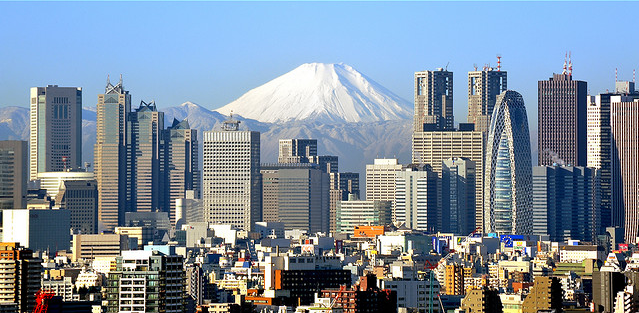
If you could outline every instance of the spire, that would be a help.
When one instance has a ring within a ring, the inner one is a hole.
[[[107,74],[107,85],[106,83],[107,86],[111,84],[110,81],[110,76],[111,75]]]
[[[118,85],[122,88],[123,88],[123,81],[122,74],[120,74],[120,77]]]
[[[567,74],[567,51],[565,57],[564,61],[562,74],[565,75]]]

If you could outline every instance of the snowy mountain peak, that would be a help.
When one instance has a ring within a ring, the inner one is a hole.
[[[346,64],[306,63],[285,74],[270,81],[263,85],[249,91],[239,98],[216,111],[225,115],[232,113],[263,122],[281,122],[305,120],[311,120],[325,123],[344,122],[368,122],[409,119],[412,115],[412,104],[396,95],[382,86]]]

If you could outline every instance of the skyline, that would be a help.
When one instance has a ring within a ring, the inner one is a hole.
[[[631,9],[639,6],[635,3],[492,3],[436,3],[430,2],[374,3],[308,3],[200,2],[180,4],[174,3],[0,3],[6,13],[0,21],[0,27],[11,31],[0,33],[0,39],[8,44],[0,53],[0,94],[0,106],[28,106],[28,87],[52,85],[83,87],[83,106],[93,107],[109,73],[114,81],[123,73],[125,88],[132,91],[133,103],[155,99],[159,109],[191,101],[215,110],[247,92],[305,63],[316,62],[349,64],[409,102],[413,101],[413,72],[448,66],[454,73],[454,113],[456,122],[467,121],[467,74],[476,63],[480,68],[486,63],[496,66],[496,54],[502,54],[502,69],[508,72],[510,89],[520,91],[526,103],[532,130],[537,131],[537,82],[562,71],[564,53],[571,50],[575,79],[587,81],[590,95],[614,89],[615,68],[619,69],[618,80],[632,80],[632,70],[639,66],[639,61],[631,53],[637,44],[631,42],[619,44],[619,49],[603,49],[599,42],[623,31],[632,32]],[[56,35],[33,38],[44,29]],[[561,23],[570,24],[567,31],[562,30]],[[502,32],[501,38],[489,35]],[[534,39],[544,39],[542,45]]]

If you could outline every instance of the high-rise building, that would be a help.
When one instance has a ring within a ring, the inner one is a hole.
[[[526,110],[522,96],[517,92],[509,90],[499,95],[492,115],[486,150],[485,167],[484,197],[485,201],[484,226],[484,232],[527,234],[532,233],[532,168],[530,146],[530,140]]]
[[[538,81],[538,165],[552,165],[556,163],[577,166],[587,166],[587,82],[574,80],[569,72],[563,74],[555,74],[548,80]]]
[[[1,242],[0,247],[0,302],[5,303],[12,303],[16,304],[18,308],[18,312],[32,312],[36,304],[36,294],[41,287],[42,271],[41,260],[34,258],[32,250],[24,248],[15,242]]]
[[[324,155],[320,156],[313,156],[309,157],[310,164],[311,163],[318,164],[320,169],[321,170],[326,173],[337,173],[338,171],[338,156]]]
[[[477,169],[474,162],[467,158],[455,157],[457,158],[449,158],[442,161],[441,185],[442,192],[441,197],[442,202],[441,207],[442,231],[463,235],[471,233],[475,228],[476,178]]]
[[[36,180],[38,172],[63,171],[68,168],[79,168],[82,163],[82,89],[78,87],[59,87],[55,85],[49,85],[45,87],[33,87],[30,91],[31,102],[30,107],[30,180]]]
[[[491,119],[498,95],[507,90],[507,71],[496,70],[490,67],[485,67],[480,71],[472,71],[468,73],[468,123],[474,123],[476,131],[484,132],[488,132],[491,123]]]
[[[170,214],[171,221],[175,223],[176,209],[176,199],[184,198],[187,190],[192,190],[196,198],[200,198],[200,177],[198,157],[198,145],[197,130],[191,129],[187,120],[179,121],[174,119],[173,124],[164,131],[164,172],[166,176],[164,198],[165,203],[163,206],[167,209]]]
[[[310,163],[310,156],[317,156],[317,139],[279,139],[279,150],[278,163]]]
[[[70,219],[70,226],[73,233],[94,234],[98,232],[98,225],[97,198],[98,200],[97,184],[95,180],[69,180],[62,183],[55,199],[55,204],[61,209],[69,211]]]
[[[356,226],[382,226],[390,224],[392,221],[391,215],[392,217],[391,201],[382,201],[360,200],[352,193],[347,201],[341,201],[337,203],[336,224],[336,232],[352,233]]]
[[[453,106],[453,73],[440,68],[435,71],[428,71],[416,72],[414,83],[415,97],[414,132],[420,132],[426,130],[434,130],[451,129],[454,127]]]
[[[598,210],[598,202],[597,169],[584,167],[562,166],[535,166],[533,170],[533,200],[532,204],[533,216],[533,235],[550,235],[550,240],[562,242],[570,239],[586,241],[590,241],[596,238],[599,215]]]
[[[482,132],[472,130],[472,125],[464,123],[460,125],[460,130],[446,131],[437,131],[417,132],[413,133],[412,142],[412,162],[416,164],[430,164],[435,172],[442,173],[442,162],[450,158],[467,158],[475,163],[475,208],[473,214],[475,221],[471,223],[472,228],[478,227],[482,227],[484,218],[483,215],[483,184],[484,178],[483,174],[484,154],[484,138]]]
[[[611,165],[612,171],[612,194],[613,224],[623,221],[622,225],[625,231],[625,240],[629,243],[636,243],[639,232],[639,188],[639,174],[637,170],[639,166],[639,144],[636,131],[639,127],[639,97],[617,95],[611,97],[610,102],[611,111],[612,159]]]
[[[138,312],[185,312],[186,307],[185,280],[185,275],[182,256],[174,255],[166,255],[158,251],[143,251],[123,251],[121,256],[116,257],[116,270],[109,273],[106,291],[108,302],[106,312],[123,312],[127,311]]]
[[[40,189],[46,190],[47,195],[49,195],[52,199],[56,198],[63,183],[67,181],[89,181],[94,179],[94,173],[83,170],[66,170],[68,171],[52,172],[42,172],[38,173],[37,178],[39,182]]]
[[[421,165],[412,164],[405,167],[403,170],[396,173],[395,188],[395,206],[393,212],[394,221],[398,223],[403,223],[407,228],[425,231],[435,232],[443,230],[438,206],[438,174],[428,165],[421,164]]]
[[[98,95],[96,123],[96,142],[94,148],[94,172],[98,190],[98,218],[107,230],[112,230],[123,222],[125,209],[127,172],[126,141],[126,122],[131,110],[131,95],[123,88],[121,78],[118,84],[112,85],[108,79],[104,94]]]
[[[373,164],[366,164],[366,200],[373,201],[390,201],[394,208],[395,194],[395,188],[396,174],[402,170],[403,166],[399,164],[397,159],[375,159]]]
[[[8,140],[0,141],[0,210],[9,209],[19,209],[26,208],[26,202],[28,175],[28,146],[26,141]]]
[[[61,209],[47,209],[34,208],[30,209],[3,210],[3,240],[10,242],[18,242],[22,245],[34,251],[39,251],[51,255],[55,255],[57,251],[69,249],[70,211]]]
[[[315,164],[294,163],[296,164],[277,163],[279,164],[262,164],[261,169],[263,184],[262,200],[263,208],[263,221],[270,222],[282,222],[287,230],[296,229],[305,230],[311,233],[321,232],[328,233],[330,218],[329,209],[329,175],[323,171]]]
[[[164,197],[165,173],[162,165],[163,161],[162,148],[164,124],[164,113],[158,111],[154,101],[147,103],[141,101],[139,108],[129,114],[127,121],[127,136],[126,140],[127,148],[127,200],[126,211],[134,212],[139,211],[147,212],[166,211]]]
[[[341,173],[335,172],[331,172],[329,177],[330,183],[330,232],[336,232],[336,221],[337,203],[340,201],[347,201],[349,194],[355,194],[360,199],[359,173],[345,172]]]
[[[222,130],[204,132],[203,171],[202,197],[204,206],[204,220],[211,223],[229,224],[248,231],[252,230],[254,223],[262,220],[262,185],[260,171],[260,133],[255,131],[239,131],[239,121],[230,120],[225,122]]]

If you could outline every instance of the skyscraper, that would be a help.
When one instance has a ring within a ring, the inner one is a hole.
[[[366,164],[366,200],[373,201],[390,201],[394,208],[395,194],[395,188],[396,174],[402,170],[403,166],[399,164],[397,159],[375,159],[373,164]]]
[[[408,228],[417,230],[435,232],[442,231],[442,227],[440,217],[438,205],[438,174],[428,165],[418,165],[412,164],[405,167],[403,170],[396,173],[395,188],[395,204],[393,217],[395,222],[402,223]]]
[[[330,184],[330,232],[336,232],[336,225],[337,203],[340,201],[347,201],[350,194],[355,194],[359,200],[360,196],[359,173],[345,172],[341,173],[335,172],[330,172]]]
[[[472,230],[476,227],[482,227],[484,219],[483,214],[483,190],[484,140],[483,133],[472,129],[469,124],[462,123],[459,130],[417,132],[413,133],[412,142],[412,161],[416,164],[430,164],[435,172],[442,173],[442,162],[447,159],[452,158],[467,158],[475,163],[476,172],[475,177],[475,209],[473,213],[475,217],[475,221],[471,222]]]
[[[278,163],[310,163],[310,156],[317,156],[317,139],[279,139],[279,150]]]
[[[426,129],[433,130],[451,129],[454,127],[453,106],[453,73],[440,68],[435,71],[428,71],[416,72],[414,83],[415,97],[414,132],[420,132]]]
[[[165,211],[163,198],[165,180],[164,169],[161,164],[162,158],[162,138],[164,127],[164,113],[158,111],[154,101],[147,103],[141,101],[139,108],[129,114],[127,122],[127,195],[128,199],[127,211],[136,212],[146,212]]]
[[[82,89],[78,87],[59,87],[55,85],[49,85],[45,87],[33,87],[30,91],[31,98],[30,113],[30,180],[36,180],[38,172],[62,171],[68,168],[77,168],[81,167],[82,143]]]
[[[282,222],[286,230],[295,229],[305,230],[311,233],[322,232],[327,233],[329,229],[329,174],[319,169],[318,165],[309,163],[303,164],[293,164],[280,163],[276,164],[262,164],[261,169],[263,180],[263,221],[272,222]]]
[[[19,209],[26,208],[26,202],[28,175],[28,146],[26,141],[8,140],[4,141],[0,141],[0,210],[9,209]]]
[[[98,95],[96,126],[96,142],[94,148],[94,172],[98,190],[98,218],[108,230],[112,230],[124,221],[124,212],[126,196],[127,161],[126,148],[126,121],[131,109],[131,96],[128,91],[124,90],[121,78],[118,84],[112,85],[108,79],[104,94]]]
[[[200,198],[200,177],[198,157],[198,145],[197,130],[191,129],[187,120],[179,121],[175,118],[172,125],[163,131],[164,145],[163,149],[164,155],[164,172],[166,176],[164,198],[165,203],[164,206],[168,211],[172,222],[175,222],[176,208],[175,200],[184,198],[187,190],[193,190],[195,198]]]
[[[639,97],[623,96],[612,96],[610,100],[611,114],[612,152],[612,192],[613,224],[623,221],[626,243],[636,243],[639,232],[639,183],[639,175],[637,171],[639,167],[639,145],[636,132],[639,127]]]
[[[507,71],[496,70],[490,67],[485,67],[480,71],[472,71],[468,73],[468,123],[474,123],[476,131],[488,132],[491,122],[490,121],[496,103],[496,99],[498,95],[507,90]]]
[[[442,205],[441,212],[443,231],[463,235],[469,234],[474,230],[475,220],[476,188],[476,176],[477,170],[475,162],[467,158],[457,157],[455,158],[449,158],[442,161],[442,168],[441,179],[442,193],[441,197]]]
[[[498,96],[491,120],[486,149],[486,156],[484,198],[485,198],[484,231],[502,233],[530,234],[532,230],[532,166],[530,152],[530,141],[527,116],[523,99],[521,95],[514,91],[508,90]]]
[[[204,218],[206,222],[229,224],[248,231],[252,230],[254,223],[262,219],[262,195],[262,185],[260,171],[260,133],[256,131],[239,131],[239,121],[228,120],[224,124],[222,130],[204,132],[203,171],[202,197],[204,206]]]
[[[553,165],[553,163],[562,163],[575,166],[587,166],[587,82],[573,80],[571,73],[567,72],[562,74],[555,74],[548,80],[538,82],[538,165]]]
[[[533,235],[550,235],[550,240],[562,242],[571,239],[589,241],[595,238],[599,215],[598,210],[598,202],[597,169],[584,167],[562,166],[535,166],[533,170]]]

